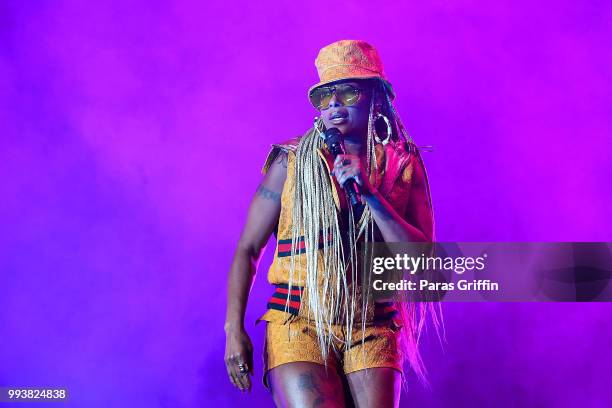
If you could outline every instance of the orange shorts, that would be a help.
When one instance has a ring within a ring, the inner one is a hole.
[[[328,355],[328,364],[342,369],[345,374],[368,368],[389,367],[397,370],[403,373],[403,356],[399,346],[399,326],[390,318],[385,321],[366,324],[364,337],[361,323],[356,323],[352,335],[352,345],[346,348],[344,343],[345,337],[345,327],[341,325],[332,326],[333,334],[339,339],[334,339],[331,349]],[[265,387],[269,388],[267,376],[269,370],[283,364],[301,361],[325,365],[317,338],[314,320],[309,322],[306,318],[275,310],[269,310],[260,320],[267,321],[263,358],[263,383]]]

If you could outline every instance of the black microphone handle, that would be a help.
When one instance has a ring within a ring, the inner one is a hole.
[[[353,207],[361,203],[359,196],[358,184],[355,179],[351,177],[344,182],[343,187],[347,194],[351,205]]]
[[[346,193],[349,199],[351,206],[355,206],[361,204],[359,186],[355,179],[351,177],[344,182],[342,186]],[[338,144],[334,144],[330,150],[334,156],[334,158],[341,154],[345,154],[344,150],[342,146]]]

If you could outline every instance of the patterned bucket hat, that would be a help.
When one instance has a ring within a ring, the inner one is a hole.
[[[379,78],[385,86],[391,99],[396,98],[392,86],[385,76],[382,62],[377,50],[367,42],[359,40],[341,40],[323,47],[319,52],[315,61],[315,65],[319,76],[320,82],[310,87],[308,91],[308,95],[314,89],[320,86],[344,79],[356,79]]]

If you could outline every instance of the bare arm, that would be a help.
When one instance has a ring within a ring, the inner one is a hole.
[[[371,210],[376,223],[380,230],[386,242],[431,242],[433,235],[433,221],[431,217],[424,171],[419,160],[413,155],[413,171],[408,203],[405,216],[400,215],[376,189],[369,194],[363,194]]]
[[[238,243],[228,277],[226,321],[225,325],[226,337],[226,345],[225,360],[231,380],[241,390],[250,389],[250,380],[247,375],[242,375],[237,368],[239,364],[246,364],[252,374],[252,346],[249,338],[244,328],[244,317],[249,293],[253,283],[259,261],[264,248],[278,221],[281,207],[281,195],[287,172],[287,156],[283,151],[272,164],[266,173],[251,202],[249,209],[246,223]]]
[[[399,214],[391,205],[370,183],[357,156],[345,155],[339,155],[335,160],[333,173],[341,185],[348,177],[355,177],[355,179],[362,188],[362,193],[372,213],[374,219],[381,232],[385,242],[427,242],[432,240],[433,232],[433,221],[430,214],[424,172],[419,160],[414,155],[411,159],[413,163],[413,170],[408,207],[405,215]],[[347,158],[351,163],[346,165],[341,163]]]
[[[433,213],[430,204],[427,189],[425,171],[420,161],[413,156],[414,164],[414,170],[409,201],[407,206],[405,218],[409,224],[415,226],[424,236],[424,241],[432,242],[434,234],[434,226]]]
[[[286,154],[282,153],[269,169],[251,201],[246,223],[237,246],[229,274],[228,285],[228,301],[225,327],[226,331],[237,328],[243,328],[243,321],[249,292],[253,282],[259,260],[263,250],[278,221],[281,206],[280,199],[286,175]]]

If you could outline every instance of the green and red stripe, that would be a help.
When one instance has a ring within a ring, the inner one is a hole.
[[[276,284],[276,289],[268,303],[268,309],[274,309],[291,313],[292,314],[297,315],[299,311],[301,302],[301,296],[303,291],[303,287],[297,286],[292,286],[290,291],[288,284]],[[288,307],[287,304],[287,300],[289,299]]]
[[[292,286],[290,291],[288,284],[275,284],[275,290],[267,305],[268,309],[273,309],[289,313],[298,316],[300,308],[302,295],[304,288],[300,286]],[[398,312],[393,302],[376,302],[374,305],[374,321],[381,321],[390,319],[395,316]],[[287,300],[289,301],[287,306]]]
[[[278,241],[277,257],[285,257],[291,255],[292,245],[292,239],[283,239]],[[300,236],[297,240],[296,247],[296,254],[302,254],[306,252],[306,247],[305,243],[304,236]],[[324,245],[323,236],[320,232],[319,239],[318,249],[323,249]],[[332,234],[330,233],[327,240],[328,244],[332,242]]]

